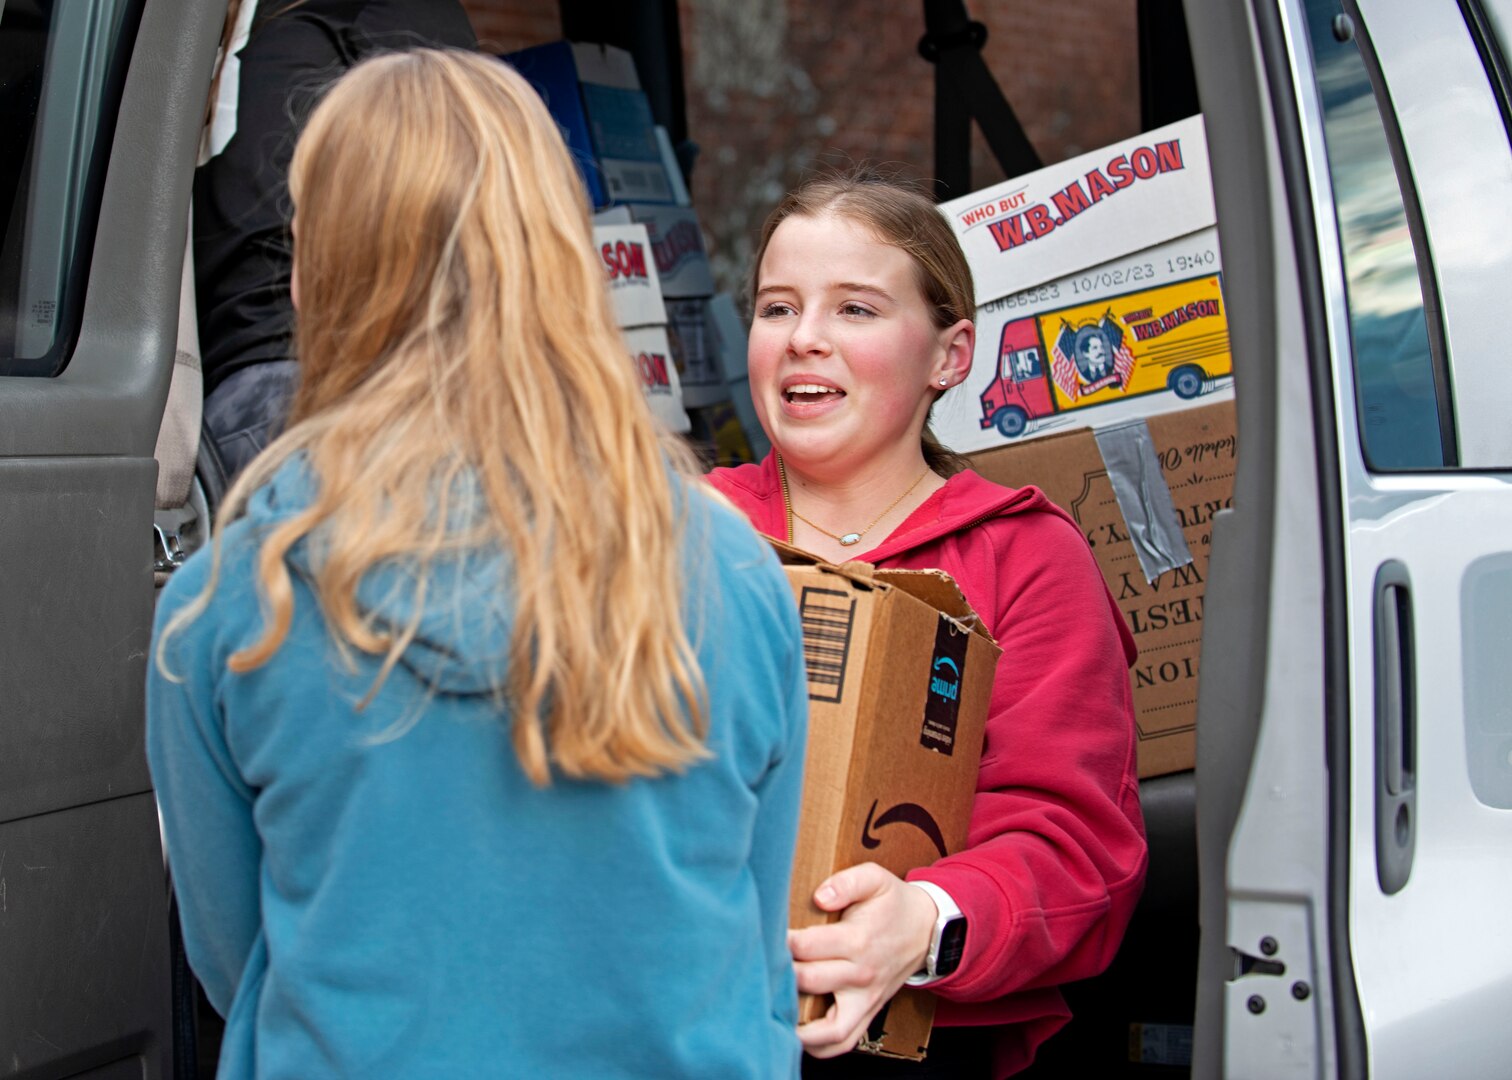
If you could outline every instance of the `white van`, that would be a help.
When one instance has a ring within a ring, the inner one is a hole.
[[[1512,535],[1512,73],[1512,0],[1186,0],[1185,25],[1211,152],[1235,369],[1240,449],[1233,507],[1217,518],[1206,602],[1196,771],[1145,782],[1152,851],[1151,886],[1114,971],[1070,991],[1081,1036],[1051,1041],[1037,1075],[1252,1077],[1507,1078],[1512,1070]],[[174,1011],[171,916],[142,741],[142,690],[153,595],[155,445],[173,364],[190,181],[224,0],[5,0],[0,8],[0,702],[0,1068],[27,1077],[195,1076],[188,1016]]]

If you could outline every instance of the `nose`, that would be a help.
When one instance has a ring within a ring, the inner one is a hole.
[[[788,353],[795,357],[821,356],[829,353],[830,348],[824,328],[822,313],[811,308],[803,313],[793,325],[788,344]]]

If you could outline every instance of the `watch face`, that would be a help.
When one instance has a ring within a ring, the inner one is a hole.
[[[941,933],[939,950],[935,965],[935,973],[939,976],[951,975],[958,967],[964,952],[967,927],[967,920],[962,917],[949,921]]]

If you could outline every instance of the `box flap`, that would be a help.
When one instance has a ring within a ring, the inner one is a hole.
[[[797,547],[773,537],[764,537],[777,553],[782,564],[786,566],[807,566],[824,572],[833,573],[868,589],[883,588],[888,586],[879,579],[879,572],[872,564],[857,560],[839,564],[830,563]]]
[[[767,535],[767,540],[777,553],[783,565],[812,567],[822,572],[833,573],[865,588],[874,589],[895,588],[929,605],[996,646],[995,638],[971,606],[951,576],[942,570],[880,569],[869,563],[857,560],[835,565],[786,542]]]
[[[941,612],[996,645],[994,637],[971,606],[952,577],[942,570],[917,570],[879,569],[874,571],[874,578],[879,583],[896,588],[911,595]]]

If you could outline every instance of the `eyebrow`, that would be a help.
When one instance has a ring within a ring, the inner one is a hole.
[[[862,292],[872,294],[890,302],[894,300],[891,294],[878,286],[857,282],[835,282],[827,287],[832,290],[847,292]],[[792,292],[796,291],[793,286],[778,284],[762,286],[755,295],[759,298],[771,293]]]
[[[877,286],[859,282],[838,282],[831,287],[840,291],[855,292],[866,292],[880,297],[890,302],[894,299],[887,291]]]

